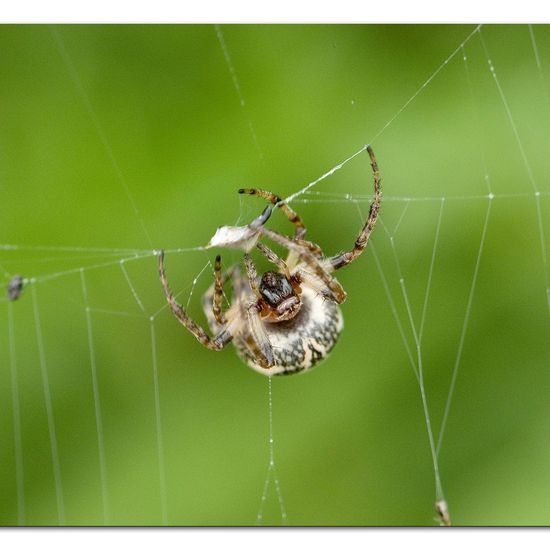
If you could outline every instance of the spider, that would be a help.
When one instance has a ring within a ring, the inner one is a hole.
[[[304,238],[306,227],[296,212],[278,196],[268,191],[257,189],[240,189],[239,193],[262,197],[271,203],[257,219],[247,226],[241,228],[221,227],[216,235],[224,235],[216,240],[217,245],[244,247],[245,280],[237,264],[222,274],[220,255],[216,257],[214,267],[215,282],[205,294],[202,301],[203,309],[213,336],[209,336],[206,331],[193,320],[176,300],[170,289],[165,272],[164,251],[159,251],[159,274],[165,296],[174,315],[196,338],[206,348],[219,351],[232,341],[240,357],[253,369],[268,376],[297,373],[312,368],[327,356],[336,343],[343,326],[343,319],[339,305],[346,300],[346,293],[332,273],[356,260],[366,247],[377,219],[381,199],[380,174],[374,153],[368,145],[374,181],[374,195],[368,216],[352,250],[325,258],[320,247]],[[264,226],[274,207],[278,207],[295,227],[293,238],[271,230]],[[254,247],[278,269],[267,271],[259,278],[250,252]],[[261,241],[262,236],[289,250],[285,261]],[[230,279],[232,283],[232,303],[226,311],[222,310],[223,286]]]

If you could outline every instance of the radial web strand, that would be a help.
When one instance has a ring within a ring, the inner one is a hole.
[[[268,497],[271,484],[273,484],[278,502],[279,506],[282,525],[287,525],[287,515],[276,467],[274,448],[273,417],[272,386],[272,378],[268,376],[268,447],[269,451],[268,466],[265,480],[261,497],[260,506],[257,514],[256,521],[256,525],[262,525],[264,517],[264,509],[266,501]]]

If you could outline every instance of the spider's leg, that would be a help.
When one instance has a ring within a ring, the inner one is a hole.
[[[307,270],[303,268],[298,268],[294,274],[294,279],[298,281],[300,284],[304,284],[315,291],[317,295],[321,296],[325,299],[329,299],[332,300],[332,293],[328,286],[317,276],[313,274]]]
[[[295,238],[302,238],[306,232],[306,228],[302,220],[296,212],[290,207],[277,195],[269,191],[260,189],[250,188],[238,189],[239,194],[257,195],[267,200],[277,207],[281,209],[290,222],[294,224],[295,228]]]
[[[332,270],[337,270],[347,265],[356,259],[363,251],[367,245],[371,233],[375,225],[380,207],[381,197],[381,188],[380,184],[381,180],[378,165],[373,151],[369,145],[367,148],[371,161],[374,181],[374,196],[370,207],[369,214],[365,223],[355,242],[354,248],[351,251],[338,254],[328,259],[330,265]]]
[[[258,302],[252,302],[247,308],[247,314],[248,326],[251,336],[245,341],[255,357],[257,363],[264,368],[271,368],[274,364],[274,360],[273,349],[258,310]]]
[[[316,244],[310,241],[302,239],[296,239],[296,238],[292,240],[301,247],[306,249],[314,256],[319,259],[321,259],[323,255],[321,248]],[[295,249],[289,249],[288,255],[286,259],[286,264],[289,270],[294,269],[299,262],[300,258],[299,252]]]
[[[221,269],[221,257],[217,255],[214,267],[215,281],[204,294],[202,300],[203,311],[208,320],[210,326],[213,331],[217,330],[219,325],[223,325],[228,321],[222,311],[223,287],[228,280],[232,278],[233,288],[233,298],[237,297],[238,293],[236,288],[238,281],[240,281],[238,264],[233,266],[222,274]]]
[[[165,296],[173,313],[183,326],[187,328],[203,346],[213,350],[220,350],[232,340],[233,334],[237,327],[233,324],[228,324],[224,325],[224,329],[213,339],[209,337],[205,330],[196,323],[190,318],[185,310],[181,305],[177,303],[169,287],[165,272],[164,263],[164,251],[160,251],[159,256],[159,274]]]
[[[245,189],[239,189],[239,193],[259,196],[267,200],[277,207],[280,208],[290,222],[294,224],[295,228],[295,232],[294,239],[301,244],[309,249],[315,256],[322,257],[322,252],[319,246],[314,243],[303,238],[306,232],[306,228],[300,216],[277,195],[269,191],[252,188]],[[290,268],[294,267],[298,261],[298,254],[294,251],[290,251],[286,261]]]
[[[215,274],[215,278],[214,291],[212,303],[212,309],[214,317],[219,324],[224,324],[224,319],[222,313],[222,309],[221,305],[223,294],[223,284],[221,272],[221,259],[220,255],[216,255],[214,270]]]
[[[298,254],[301,260],[306,263],[314,275],[320,279],[327,286],[327,292],[323,294],[330,299],[339,304],[343,303],[346,298],[346,293],[341,285],[330,273],[326,268],[326,261],[321,262],[319,258],[315,257],[309,250],[298,242],[277,232],[270,230],[264,227],[262,230],[262,234],[277,243]]]
[[[247,252],[244,257],[249,285],[257,298],[257,300],[250,303],[246,306],[246,315],[248,327],[250,334],[245,340],[256,360],[263,368],[270,368],[274,363],[273,350],[262,320],[260,314],[260,306],[262,298],[258,288],[257,272],[252,259]]]
[[[247,274],[248,279],[250,287],[254,294],[258,299],[261,299],[261,295],[258,288],[258,280],[257,271],[255,266],[251,257],[248,253],[244,253],[244,260],[246,268]]]
[[[261,253],[272,263],[277,266],[280,272],[285,274],[285,276],[289,279],[291,278],[291,274],[286,262],[282,259],[273,251],[262,243],[258,242],[256,246]]]
[[[316,257],[320,259],[323,255],[322,251],[319,245],[310,241],[297,238],[292,239],[302,247],[305,248]]]

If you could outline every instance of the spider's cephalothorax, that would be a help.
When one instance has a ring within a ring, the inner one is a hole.
[[[259,291],[265,304],[263,317],[268,321],[275,322],[285,321],[294,318],[299,311],[301,306],[301,301],[298,295],[301,291],[298,283],[299,279],[295,277],[291,281],[283,274],[269,271],[263,274],[259,287]],[[296,290],[292,284],[296,285]]]
[[[239,266],[234,266],[222,275],[220,255],[215,258],[215,282],[203,297],[203,308],[213,335],[209,336],[206,331],[192,320],[182,306],[177,303],[168,285],[164,267],[164,252],[159,253],[159,272],[165,295],[175,316],[206,348],[219,350],[232,341],[242,359],[257,371],[267,375],[290,374],[311,368],[327,356],[336,343],[343,326],[343,321],[339,305],[346,299],[346,293],[332,273],[354,261],[364,250],[377,219],[381,199],[380,176],[374,153],[369,145],[368,150],[374,175],[374,195],[369,214],[352,250],[325,258],[320,248],[311,241],[304,240],[306,229],[300,217],[281,199],[271,192],[255,189],[240,189],[240,193],[259,195],[278,207],[295,226],[295,237],[289,237],[264,227],[272,211],[267,209],[247,227],[222,227],[216,235],[215,245],[243,248],[246,279],[242,277]],[[267,271],[259,279],[253,261],[249,253],[254,247],[277,267],[279,271]],[[260,241],[263,236],[288,249],[289,253],[285,261]],[[223,286],[229,279],[232,283],[232,296],[230,308],[222,312]]]

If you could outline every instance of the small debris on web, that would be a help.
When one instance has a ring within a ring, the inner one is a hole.
[[[7,286],[7,297],[9,301],[14,301],[18,299],[21,295],[24,285],[24,281],[23,277],[19,275],[15,275],[9,282]]]
[[[260,228],[264,225],[271,215],[272,207],[268,206],[264,210],[260,216],[259,216],[249,224],[245,226],[223,226],[218,228],[215,234],[208,243],[207,248],[215,247],[236,248],[242,248],[246,253],[254,248],[260,236]]]
[[[445,500],[439,500],[435,502],[435,509],[438,517],[437,518],[441,526],[451,526],[451,520],[447,504]]]

